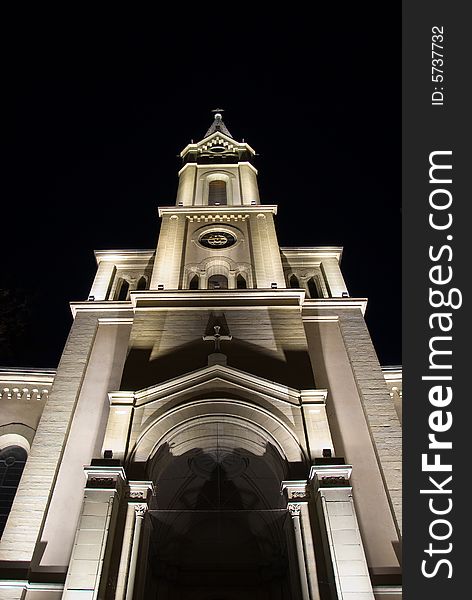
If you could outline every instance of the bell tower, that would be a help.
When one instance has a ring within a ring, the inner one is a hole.
[[[223,122],[221,109],[216,109],[213,122],[201,141],[187,145],[180,154],[183,164],[179,172],[179,183],[175,207],[160,207],[159,212],[162,223],[150,288],[158,290],[197,289],[262,289],[285,288],[285,282],[273,217],[276,213],[277,206],[260,204],[256,167],[252,164],[256,152],[249,144],[235,140]]]

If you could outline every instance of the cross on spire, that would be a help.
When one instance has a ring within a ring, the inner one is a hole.
[[[219,332],[221,328],[218,324],[213,327],[215,333],[212,335],[204,336],[201,338],[205,341],[214,341],[215,344],[214,353],[220,353],[221,351],[220,344],[222,340],[227,341],[231,341],[233,336],[229,336],[221,335]]]
[[[214,120],[212,124],[204,136],[206,137],[211,134],[216,132],[220,132],[232,138],[232,136],[222,120],[222,114],[225,110],[222,108],[216,108],[210,111],[214,114]]]

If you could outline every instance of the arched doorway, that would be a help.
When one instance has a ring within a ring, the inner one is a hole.
[[[280,484],[287,474],[287,465],[273,445],[254,431],[250,431],[242,424],[213,421],[195,424],[159,447],[149,463],[149,474],[157,488],[156,503],[148,512],[148,541],[145,591],[142,597],[151,600],[164,597],[168,600],[210,600],[214,599],[243,600],[290,600],[296,597],[296,573],[288,558],[293,554],[290,519],[280,492]]]

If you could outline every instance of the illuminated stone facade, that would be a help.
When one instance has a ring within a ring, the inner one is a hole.
[[[176,204],[158,209],[162,221],[157,250],[96,251],[98,269],[87,300],[71,304],[74,320],[57,372],[30,373],[14,372],[0,372],[3,385],[0,450],[17,445],[29,454],[0,544],[0,599],[208,599],[213,598],[387,600],[401,597],[399,555],[401,523],[401,371],[380,368],[363,316],[367,299],[350,297],[340,269],[342,247],[279,248],[275,226],[276,206],[261,204],[253,159],[255,152],[248,144],[235,141],[217,113],[204,139],[183,149]]]

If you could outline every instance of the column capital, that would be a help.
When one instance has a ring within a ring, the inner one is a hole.
[[[350,479],[352,471],[352,466],[343,464],[335,465],[323,465],[312,465],[310,469],[309,479],[314,485],[316,490],[327,488],[343,488],[350,487]]]
[[[301,512],[301,504],[300,502],[296,503],[290,502],[287,504],[287,508],[292,518],[295,517],[299,517]]]
[[[133,504],[136,517],[144,517],[144,516],[148,510],[148,506],[147,504],[135,503],[137,504]]]

